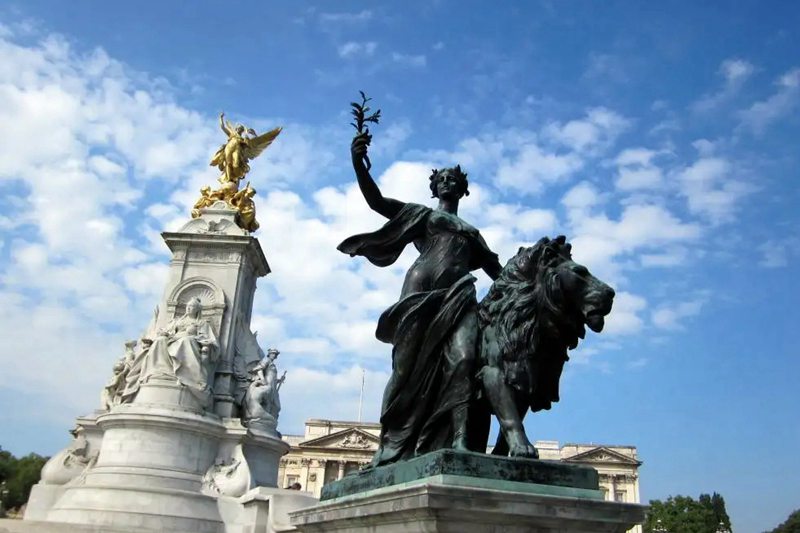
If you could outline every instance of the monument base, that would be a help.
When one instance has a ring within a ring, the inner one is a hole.
[[[585,489],[571,489],[564,487],[480,479],[466,476],[438,475],[408,483],[400,484],[324,501],[313,507],[290,513],[291,523],[302,533],[318,532],[381,533],[417,532],[488,533],[622,533],[644,521],[646,506],[605,501],[600,498],[586,497]],[[573,490],[578,495],[567,495]]]
[[[237,498],[221,496],[208,502],[208,508],[220,516],[222,521],[212,530],[216,533],[274,533],[291,531],[295,529],[289,524],[289,511],[315,504],[317,500],[312,494],[297,491],[274,488],[258,487]],[[26,516],[25,520],[0,520],[0,533],[140,533],[148,531],[156,531],[166,533],[196,533],[201,530],[188,528],[189,524],[178,524],[168,517],[154,517],[147,523],[143,522],[139,525],[124,525],[94,524],[32,520]]]
[[[457,451],[452,449],[442,449],[421,456],[375,468],[367,468],[324,486],[321,493],[320,502],[379,488],[406,483],[433,476],[458,476],[489,482],[493,480],[516,483],[519,489],[531,485],[543,485],[570,489],[575,496],[577,489],[583,497],[602,499],[597,471],[591,467],[541,460],[495,456],[482,453]]]
[[[55,457],[59,463],[49,467],[50,476],[32,488],[24,519],[32,528],[45,523],[51,532],[82,531],[152,531],[176,533],[254,533],[257,523],[288,525],[288,510],[310,505],[317,500],[312,495],[275,488],[280,457],[290,448],[277,433],[242,426],[238,419],[224,419],[199,409],[179,383],[144,383],[141,395],[133,403],[116,406],[110,411],[99,413],[90,422],[102,432],[92,448],[75,442]],[[276,528],[260,530],[271,532]]]
[[[290,513],[291,523],[301,532],[332,532],[336,531],[382,533],[421,531],[462,533],[467,532],[604,533],[623,532],[644,521],[646,506],[604,501],[597,473],[592,467],[529,459],[500,457],[477,453],[440,450],[413,459],[359,472],[324,486],[319,505]]]

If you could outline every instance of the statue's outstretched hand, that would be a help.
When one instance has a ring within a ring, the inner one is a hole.
[[[372,135],[366,132],[355,136],[351,144],[351,153],[354,164],[359,163],[363,163],[367,157],[368,147],[370,144],[372,139]]]

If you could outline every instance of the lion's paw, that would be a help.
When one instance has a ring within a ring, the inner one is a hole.
[[[538,451],[532,444],[526,444],[528,445],[513,446],[510,448],[509,455],[512,457],[518,457],[538,459],[539,457]]]

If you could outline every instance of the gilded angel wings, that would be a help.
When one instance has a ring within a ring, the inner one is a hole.
[[[250,171],[249,161],[257,157],[275,140],[283,129],[279,127],[259,135],[251,128],[246,128],[242,124],[235,125],[224,119],[224,112],[220,117],[220,127],[227,136],[227,141],[217,151],[211,159],[210,166],[217,166],[222,173],[218,181],[224,185],[230,183],[236,184],[234,188],[238,189],[238,183]]]
[[[239,124],[235,125],[225,119],[222,112],[219,117],[220,127],[227,137],[226,141],[215,153],[210,162],[210,166],[216,166],[222,173],[218,179],[220,186],[217,190],[212,190],[210,186],[206,186],[201,189],[201,194],[194,206],[191,213],[192,218],[200,217],[202,209],[210,207],[221,200],[238,211],[237,224],[244,229],[252,232],[260,227],[255,217],[255,204],[252,197],[257,193],[249,184],[241,192],[238,185],[250,170],[249,161],[259,156],[277,137],[283,130],[280,126],[259,136],[254,129]]]

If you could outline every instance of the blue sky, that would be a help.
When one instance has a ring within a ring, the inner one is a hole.
[[[562,401],[549,412],[528,416],[527,427],[532,438],[639,446],[643,499],[717,491],[725,497],[737,532],[754,533],[773,527],[800,505],[798,351],[795,344],[800,250],[797,138],[800,131],[800,8],[792,2],[702,2],[533,2],[493,7],[478,2],[328,3],[144,3],[48,2],[25,0],[0,7],[0,229],[0,339],[0,445],[16,453],[53,453],[64,445],[74,416],[93,410],[125,339],[139,336],[160,296],[169,255],[157,233],[181,226],[200,187],[216,178],[207,161],[222,139],[215,120],[219,111],[260,130],[282,124],[286,131],[252,167],[262,229],[257,232],[274,272],[259,284],[253,328],[266,345],[282,348],[281,362],[288,371],[280,426],[284,433],[299,433],[306,417],[355,419],[362,368],[368,372],[365,415],[374,420],[389,367],[389,347],[372,339],[375,317],[397,297],[409,252],[392,268],[380,269],[335,252],[335,244],[348,235],[376,228],[380,222],[359,197],[349,165],[348,104],[363,88],[383,111],[384,121],[374,129],[373,171],[388,196],[428,203],[427,174],[432,166],[460,163],[469,172],[472,192],[461,211],[505,261],[519,245],[564,232],[573,241],[575,257],[616,288],[618,296],[605,333],[589,337],[575,352],[562,380]]]

